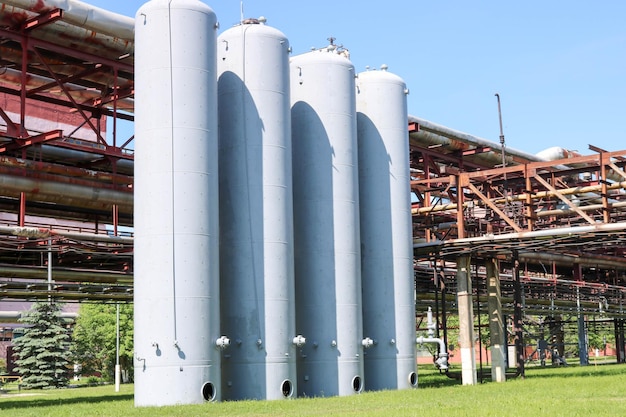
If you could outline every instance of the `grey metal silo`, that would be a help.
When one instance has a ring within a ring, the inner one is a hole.
[[[387,71],[384,65],[383,70],[362,72],[357,75],[356,91],[359,161],[360,210],[362,263],[363,319],[364,332],[376,342],[365,353],[366,390],[401,389],[417,386],[415,331],[415,303],[412,246],[412,225],[411,220],[409,154],[406,85],[400,77]]]
[[[361,280],[359,238],[358,175],[356,139],[356,117],[354,87],[354,68],[345,51],[331,44],[327,47],[293,57],[290,63],[291,83],[294,190],[295,265],[296,277],[296,330],[307,338],[306,345],[301,348],[298,355],[298,393],[303,396],[350,395],[361,391],[363,384],[363,340],[361,316]]]
[[[264,19],[248,19],[218,36],[218,77],[220,192],[220,256],[222,332],[230,337],[232,343],[222,360],[224,399],[278,399],[294,397],[296,381],[295,348],[293,342],[295,335],[291,142],[289,87],[289,41],[280,31],[264,24]]]

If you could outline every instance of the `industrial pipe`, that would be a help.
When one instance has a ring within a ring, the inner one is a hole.
[[[133,274],[120,272],[82,269],[82,270],[55,267],[54,271],[56,281],[71,282],[113,283],[123,284],[129,284],[133,282]],[[14,266],[0,265],[0,276],[15,278],[45,280],[47,277],[47,267],[25,266]]]
[[[73,232],[64,230],[32,227],[8,226],[0,226],[0,235],[11,235],[35,238],[46,238],[52,235],[80,241],[88,241],[108,243],[113,244],[132,245],[134,241],[132,237],[116,236],[105,234],[100,234],[77,232]]]
[[[602,185],[593,185],[595,186],[573,187],[565,189],[561,189],[557,190],[559,194],[564,195],[598,193],[602,193]],[[451,210],[456,210],[458,206],[456,203],[447,203],[449,204],[438,205],[430,207],[424,207],[416,209],[412,209],[412,214],[429,214],[436,212]],[[527,197],[525,193],[515,196],[511,196],[506,199],[500,198],[490,200],[493,204],[518,201],[525,201]],[[531,194],[531,199],[537,199],[555,197],[558,196],[554,191],[549,190],[545,191],[540,191]],[[614,190],[626,188],[626,181],[622,181],[607,185],[606,190]],[[466,202],[463,207],[469,207],[471,203],[470,202]]]
[[[24,312],[16,311],[0,311],[0,322],[6,323],[9,322],[13,322],[17,323],[22,316]],[[60,318],[66,320],[75,321],[78,316],[78,313],[62,312],[60,314]]]
[[[493,151],[475,155],[476,159],[481,160],[490,165],[498,165],[502,163],[500,144],[446,127],[409,114],[408,119],[409,123],[417,123],[420,127],[419,131],[410,133],[410,137],[422,142],[425,146],[438,145],[445,145],[460,150],[466,150],[469,146],[476,147],[488,147]],[[507,163],[517,165],[521,163],[532,162],[541,162],[545,160],[537,156],[507,147],[505,159]]]
[[[443,339],[434,337],[435,334],[436,324],[433,320],[432,311],[431,307],[428,307],[427,316],[427,327],[428,337],[421,336],[416,338],[416,343],[420,345],[426,343],[437,343],[439,346],[439,352],[435,361],[437,368],[441,370],[448,370],[448,355],[447,348]]]
[[[123,42],[132,42],[134,39],[134,19],[130,17],[122,15],[75,0],[2,0],[1,3],[7,5],[36,14],[56,9],[63,9],[63,14],[62,21],[73,27],[75,33],[85,34],[86,40],[91,32],[95,32],[112,37],[111,41],[116,40],[116,43]],[[67,28],[63,28],[63,34],[60,38],[67,37],[68,33]]]
[[[477,237],[458,239],[453,242],[433,241],[426,243],[417,243],[412,246],[416,249],[446,245],[456,247],[478,243],[492,243],[505,241],[508,242],[522,239],[545,238],[553,238],[566,235],[565,236],[588,233],[614,232],[626,230],[626,222],[621,222],[617,223],[611,223],[581,226],[567,227],[552,229],[519,232],[494,235],[489,234]]]
[[[618,269],[622,270],[626,269],[626,259],[617,257],[611,259],[580,256],[565,254],[560,254],[545,252],[519,252],[519,258],[520,262],[539,262],[543,261],[567,266],[578,265],[592,267],[611,269]]]
[[[128,191],[120,191],[88,186],[22,177],[2,175],[0,179],[0,187],[6,196],[19,197],[21,192],[25,192],[28,200],[70,205],[74,205],[78,207],[92,209],[108,209],[117,204],[120,212],[133,213],[133,189],[128,187]]]

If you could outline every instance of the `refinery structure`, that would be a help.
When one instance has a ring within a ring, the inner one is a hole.
[[[7,322],[19,314],[7,307],[13,302],[52,298],[64,302],[134,302],[135,405],[197,404],[204,401],[350,395],[369,390],[417,388],[417,344],[433,344],[438,368],[447,373],[446,313],[458,313],[463,384],[477,383],[474,314],[489,315],[492,380],[505,381],[508,363],[516,362],[514,376],[524,372],[523,315],[537,313],[555,322],[565,313],[577,318],[583,347],[586,318],[600,316],[614,327],[617,362],[624,362],[626,188],[626,152],[590,147],[588,156],[553,147],[535,156],[495,143],[408,114],[405,81],[385,68],[357,73],[346,50],[335,43],[301,54],[293,53],[287,36],[261,19],[246,19],[218,34],[218,17],[208,5],[198,0],[152,0],[141,6],[133,20],[74,0],[1,0],[0,93],[0,316]],[[508,330],[513,340],[515,361],[507,360]],[[122,125],[134,123],[134,135],[124,138]]]

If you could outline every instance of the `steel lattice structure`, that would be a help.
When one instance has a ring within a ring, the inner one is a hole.
[[[93,8],[90,15],[81,9],[61,10],[52,1],[39,4],[22,0],[0,1],[0,90],[3,100],[0,104],[0,180],[3,188],[0,197],[0,296],[6,299],[32,299],[52,297],[68,300],[132,301],[132,236],[120,236],[120,226],[132,226],[133,200],[133,136],[121,137],[117,123],[134,120],[134,50],[133,19]],[[552,293],[556,306],[572,307],[571,293],[577,289],[587,300],[590,311],[602,296],[613,310],[623,296],[626,228],[625,166],[626,151],[609,152],[591,146],[591,156],[563,153],[550,161],[517,151],[503,151],[496,144],[410,116],[409,132],[414,193],[418,201],[412,205],[418,299],[432,299],[433,264],[467,253],[477,260],[495,256],[506,266],[514,252],[519,255],[525,274],[528,306]],[[71,118],[62,122],[73,126],[66,129],[38,130],[32,121],[40,116],[35,109],[45,105]],[[52,259],[53,285],[48,285],[48,259]],[[113,121],[107,136],[106,117]]]

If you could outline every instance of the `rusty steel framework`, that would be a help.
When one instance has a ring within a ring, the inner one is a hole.
[[[8,0],[0,2],[0,190],[0,298],[28,300],[52,297],[63,300],[132,301],[132,238],[120,236],[122,226],[132,226],[133,194],[133,136],[123,138],[118,125],[123,121],[132,122],[134,104],[133,19],[115,15],[79,2]],[[37,118],[56,121],[63,128],[43,130]],[[107,118],[111,121],[107,135]],[[62,4],[67,10],[55,7]]]
[[[501,158],[501,150],[447,131],[440,132],[426,121],[424,127],[414,120],[410,129],[411,147],[412,189],[417,198],[413,206],[414,246],[418,287],[434,291],[433,282],[442,281],[433,278],[439,264],[453,265],[458,256],[469,255],[477,266],[476,276],[484,280],[485,272],[482,266],[486,258],[500,259],[503,297],[513,297],[506,292],[512,281],[510,273],[515,258],[521,263],[521,275],[526,311],[547,312],[549,308],[565,311],[580,308],[586,313],[599,313],[624,317],[626,243],[626,151],[609,152],[590,145],[591,155],[564,154],[570,157],[548,161],[525,155],[508,155],[507,167],[493,162]],[[429,140],[433,134],[445,136],[445,140],[435,144]]]

